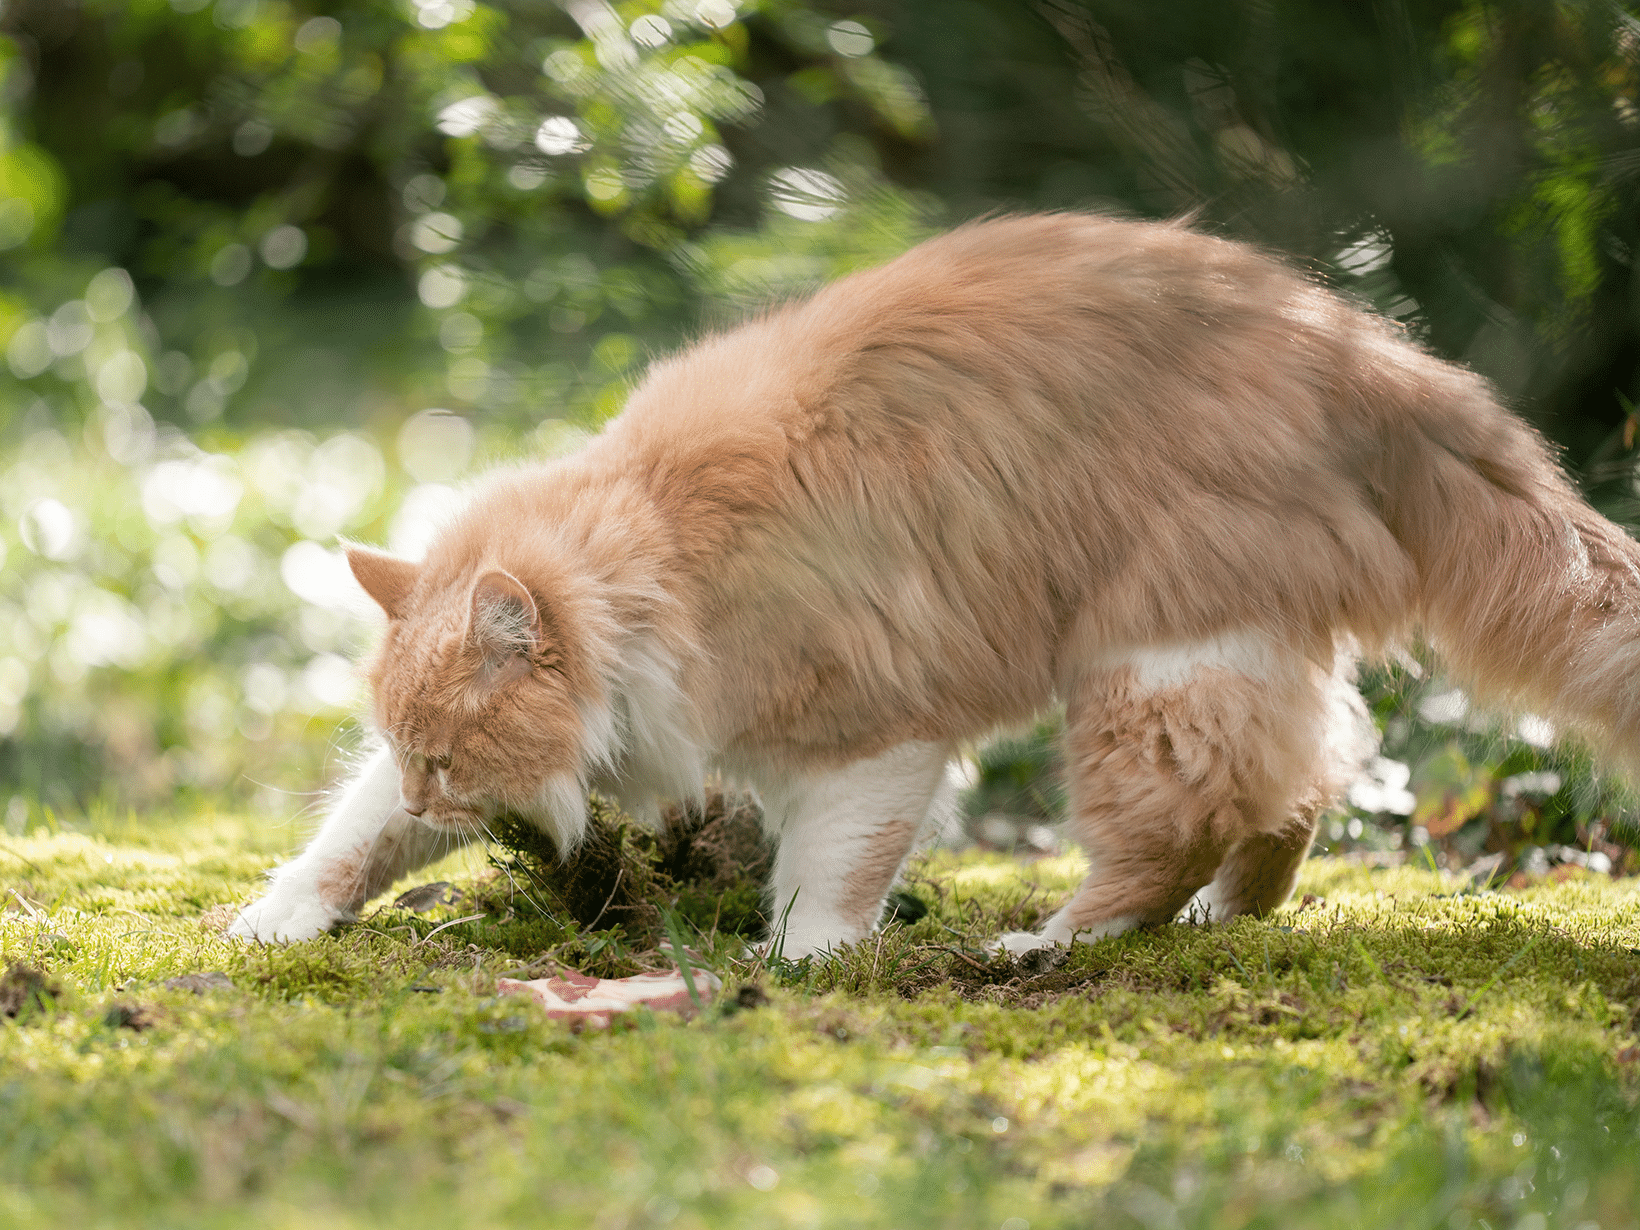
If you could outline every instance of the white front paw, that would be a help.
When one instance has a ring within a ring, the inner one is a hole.
[[[793,926],[755,945],[755,952],[760,957],[794,961],[809,957],[825,960],[835,955],[834,950],[849,942],[845,926]]]
[[[316,896],[276,891],[245,907],[227,933],[228,938],[265,942],[287,942],[311,939],[331,929],[347,916],[323,904]]]
[[[1023,932],[1009,932],[1002,935],[990,945],[992,951],[1005,951],[1015,955],[1036,950],[1061,946],[1062,942],[1037,933]]]

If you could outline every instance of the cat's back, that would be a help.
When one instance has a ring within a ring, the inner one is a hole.
[[[1067,213],[988,218],[931,239],[884,265],[856,273],[656,364],[617,424],[620,435],[640,450],[688,455],[702,465],[714,456],[731,469],[786,468],[790,455],[874,445],[895,465],[949,437],[978,442],[1000,431],[1018,445],[1062,448],[1067,437],[1101,441],[1105,452],[1176,427],[1198,434],[1242,434],[1248,413],[1299,424],[1367,322],[1324,288],[1256,248],[1169,223]]]

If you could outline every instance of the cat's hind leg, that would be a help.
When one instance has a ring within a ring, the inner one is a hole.
[[[779,841],[771,879],[769,950],[791,960],[864,938],[876,927],[888,892],[921,831],[943,783],[950,749],[937,743],[903,743],[878,756],[762,790],[766,828]]]
[[[1259,831],[1230,848],[1212,881],[1191,900],[1191,916],[1200,921],[1225,921],[1243,914],[1264,916],[1282,905],[1291,894],[1299,872],[1309,853],[1320,817],[1342,795],[1347,784],[1378,751],[1378,734],[1352,678],[1353,656],[1342,653],[1330,678],[1315,677],[1323,701],[1318,726],[1320,742],[1315,776],[1304,791],[1290,804],[1288,821],[1276,831]]]
[[[1244,839],[1229,850],[1211,882],[1199,891],[1189,902],[1190,915],[1199,922],[1223,921],[1244,914],[1264,916],[1287,901],[1313,840],[1319,808],[1300,806],[1288,826],[1278,833],[1258,833]]]
[[[355,916],[359,907],[404,875],[466,843],[471,837],[459,831],[434,829],[406,813],[401,806],[399,773],[390,753],[384,747],[370,756],[337,798],[321,827],[301,855],[274,871],[266,895],[245,907],[228,932],[229,937],[248,940],[287,941],[310,939]]]
[[[1337,788],[1336,741],[1329,733],[1339,675],[1324,673],[1302,655],[1259,633],[1243,632],[1200,642],[1137,650],[1107,657],[1077,682],[1068,698],[1065,755],[1070,801],[1069,831],[1087,850],[1092,868],[1074,896],[1037,934],[1015,933],[1002,937],[1002,946],[1012,951],[1099,937],[1171,920],[1200,889],[1222,876],[1217,915],[1268,910],[1285,900],[1309,842],[1320,798]]]

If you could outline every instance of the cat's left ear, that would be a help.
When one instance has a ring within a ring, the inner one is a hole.
[[[469,636],[480,649],[487,664],[493,668],[501,666],[514,659],[526,659],[540,647],[543,634],[543,623],[539,606],[527,588],[517,578],[502,570],[491,570],[481,575],[475,583],[471,599]]]
[[[417,564],[371,549],[349,544],[345,548],[348,564],[359,584],[390,618],[397,619],[403,616],[405,602],[414,586],[420,568]]]

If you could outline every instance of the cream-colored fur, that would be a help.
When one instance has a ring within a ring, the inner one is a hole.
[[[1572,723],[1630,761],[1640,749],[1640,550],[1576,496],[1535,434],[1499,407],[1481,378],[1422,352],[1397,329],[1257,250],[1176,225],[1062,213],[977,222],[656,363],[623,412],[575,457],[496,473],[417,565],[354,548],[353,570],[391,618],[372,669],[377,721],[402,770],[402,798],[423,824],[463,834],[503,807],[534,817],[568,844],[580,830],[579,796],[595,782],[642,806],[656,793],[689,793],[713,764],[755,782],[790,829],[770,917],[788,919],[788,954],[861,938],[940,786],[936,761],[954,747],[1062,700],[1073,831],[1090,849],[1094,871],[1044,937],[1054,941],[1168,919],[1209,883],[1215,915],[1271,909],[1285,899],[1317,818],[1347,777],[1352,717],[1338,690],[1357,647],[1378,654],[1419,628],[1482,693]],[[304,892],[275,881],[284,907],[247,912],[241,934],[295,935]],[[344,805],[326,828],[352,837],[400,822]],[[324,834],[315,849],[360,847]]]

